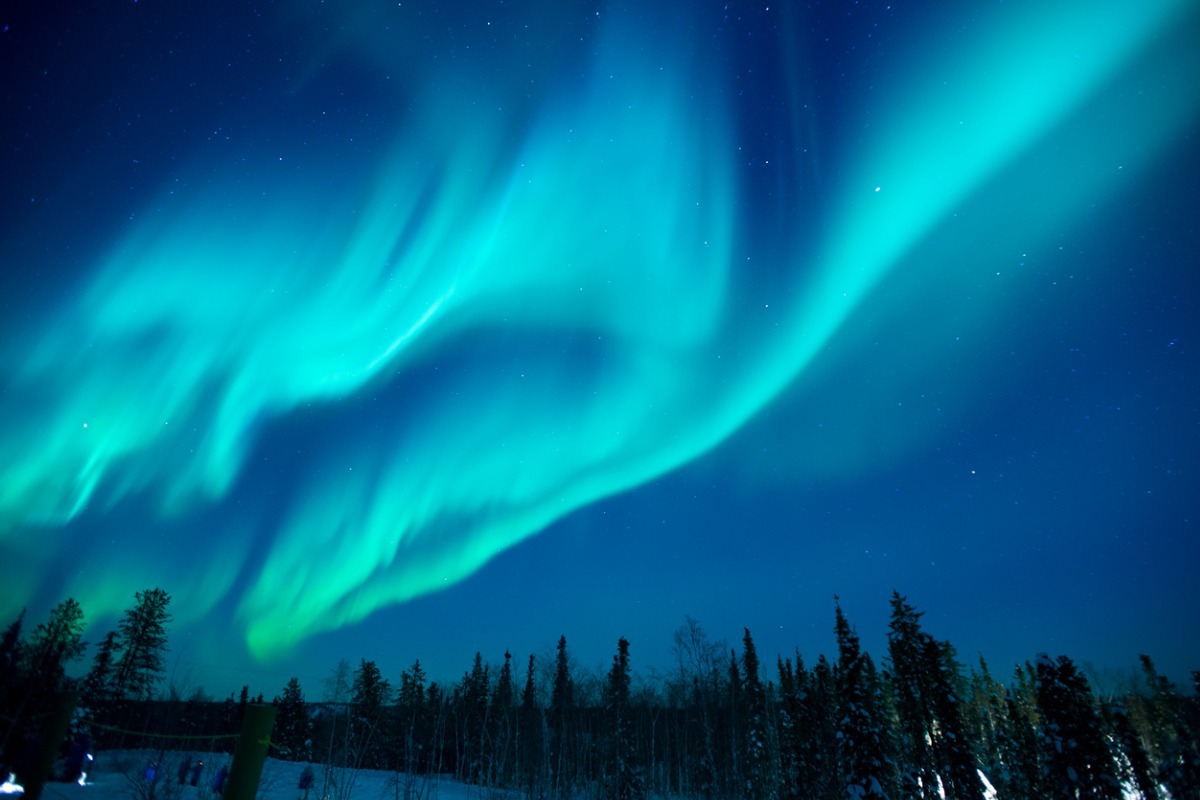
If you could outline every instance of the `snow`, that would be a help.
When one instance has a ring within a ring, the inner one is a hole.
[[[165,753],[146,750],[101,752],[95,754],[95,760],[84,784],[72,782],[48,782],[43,791],[42,800],[148,800],[148,787],[143,776],[150,765],[160,762],[160,778],[154,796],[155,800],[219,800],[211,786],[213,778],[221,767],[231,765],[233,756],[222,753],[200,753],[193,751],[169,751]],[[305,800],[306,792],[298,788],[301,774],[307,765],[312,767],[316,780],[306,800],[323,800],[322,789],[327,800],[479,800],[503,800],[507,793],[497,789],[463,784],[442,776],[410,776],[387,771],[336,769],[330,770],[324,765],[266,759],[255,800]],[[177,766],[186,761],[193,765],[199,760],[205,764],[195,786],[178,784]],[[338,784],[327,783],[327,777]]]
[[[977,769],[977,773],[985,789],[984,796],[985,800],[997,800],[998,796],[996,790],[982,770]]]

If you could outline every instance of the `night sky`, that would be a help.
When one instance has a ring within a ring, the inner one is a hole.
[[[925,628],[1000,674],[1046,650],[1107,671],[1129,669],[1145,651],[1176,681],[1200,666],[1198,276],[1200,7],[1187,0],[926,3],[653,2],[142,2],[6,5],[0,19],[0,610],[5,624],[28,606],[31,626],[68,595],[81,601],[96,641],[144,587],[172,594],[171,669],[176,681],[222,695],[245,684],[271,697],[295,674],[313,697],[337,660],[374,659],[392,681],[418,657],[433,679],[456,680],[479,650],[487,660],[547,653],[564,633],[580,666],[602,668],[625,635],[638,672],[670,669],[671,633],[691,614],[715,638],[737,642],[748,625],[763,657],[832,652],[834,595],[880,659],[893,588],[926,613]]]

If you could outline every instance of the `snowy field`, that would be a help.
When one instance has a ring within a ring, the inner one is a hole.
[[[169,751],[164,754],[153,751],[114,751],[97,753],[85,784],[49,782],[42,791],[44,800],[218,800],[212,784],[220,769],[232,765],[232,756],[227,754]],[[516,795],[495,789],[467,785],[435,776],[411,776],[390,772],[336,768],[328,769],[322,764],[309,764],[268,759],[261,775],[257,800],[508,800]],[[312,788],[306,792],[299,788],[301,776],[306,766],[311,766],[314,779]],[[157,762],[159,767],[151,794],[151,782],[146,780],[147,768]],[[190,768],[200,761],[204,762],[194,786],[190,785]],[[181,786],[178,777],[181,764],[189,765],[187,780]],[[20,794],[7,796],[21,798]]]
[[[143,750],[98,753],[84,784],[49,782],[42,793],[45,800],[220,800],[211,784],[223,766],[227,770],[233,761],[230,754]],[[268,759],[262,773],[256,800],[517,800],[519,793],[492,788],[469,785],[438,776],[410,776],[402,773],[327,767],[321,764],[310,764]],[[313,786],[307,791],[300,788],[302,772],[310,765],[313,773]],[[1123,800],[1142,800],[1143,795],[1129,784],[1123,787]],[[146,779],[147,767],[158,765],[152,793],[150,783]],[[995,791],[988,782],[982,800],[998,800]],[[191,771],[198,762],[203,762],[194,786],[190,785]],[[19,790],[14,794],[0,793],[0,800],[20,800]],[[184,764],[189,768],[182,785],[178,777]]]

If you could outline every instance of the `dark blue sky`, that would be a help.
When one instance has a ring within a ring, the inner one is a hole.
[[[12,576],[0,606],[7,619],[75,595],[101,637],[138,589],[161,585],[174,596],[173,658],[178,682],[274,694],[294,674],[314,693],[337,659],[375,659],[392,678],[419,657],[433,678],[454,680],[473,658],[548,653],[563,633],[580,665],[601,668],[625,635],[639,671],[669,670],[671,635],[688,614],[731,643],[749,626],[764,656],[831,652],[834,595],[877,657],[883,657],[889,594],[899,589],[968,663],[983,655],[998,674],[1044,650],[1107,670],[1130,669],[1145,651],[1176,681],[1200,665],[1196,472],[1200,441],[1196,360],[1197,54],[1200,15],[1186,3],[965,5],[952,11],[877,3],[804,7],[740,3],[616,4],[218,3],[192,7],[147,1],[65,11],[28,6],[0,18],[4,113],[0,119],[0,414],[0,558]]]

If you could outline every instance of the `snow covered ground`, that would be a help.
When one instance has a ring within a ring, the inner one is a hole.
[[[233,757],[227,754],[178,751],[161,752],[144,750],[98,753],[84,784],[51,782],[45,785],[43,800],[220,800],[212,787],[213,780],[222,767],[229,768]],[[310,764],[268,759],[263,769],[256,800],[517,800],[517,793],[463,784],[449,779],[370,770],[328,769],[323,764]],[[299,788],[302,772],[310,765],[313,773],[313,786],[307,792]],[[158,764],[153,795],[146,779],[147,767]],[[1125,800],[1141,800],[1142,794],[1127,784],[1123,792]],[[21,794],[10,789],[7,793],[0,789],[0,800],[20,800]],[[190,768],[203,761],[195,786],[190,785]],[[188,781],[181,785],[178,777],[181,765],[189,767]],[[995,790],[987,783],[984,800],[997,800]]]
[[[211,783],[220,769],[231,765],[233,756],[220,753],[133,751],[98,752],[84,784],[52,782],[45,784],[43,800],[218,800]],[[510,800],[511,794],[499,790],[467,785],[443,778],[417,776],[370,770],[327,769],[324,765],[299,763],[268,759],[261,776],[257,800]],[[188,781],[180,785],[178,777],[181,765],[194,766],[199,760],[204,763],[194,787]],[[307,793],[299,788],[301,775],[306,766],[311,766],[314,778],[313,786]],[[146,779],[147,767],[158,763],[153,795]]]

